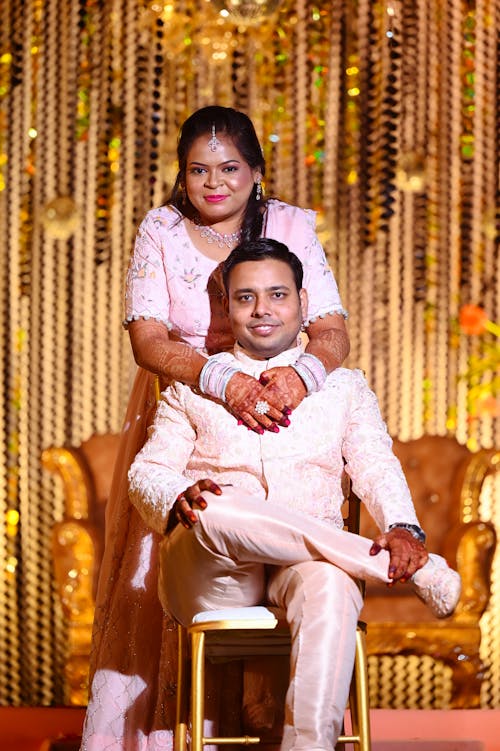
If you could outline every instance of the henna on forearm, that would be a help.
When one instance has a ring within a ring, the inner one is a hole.
[[[140,319],[129,323],[129,332],[135,359],[138,365],[160,376],[163,388],[165,382],[174,381],[179,381],[188,385],[197,385],[201,370],[206,362],[206,358],[201,355],[188,343],[174,341],[169,338],[168,330],[165,325],[158,321]]]
[[[202,368],[207,360],[195,350],[191,345],[181,342],[169,341],[168,346],[163,348],[158,358],[159,375],[164,379],[170,381],[179,381],[188,385],[198,385],[199,377]]]
[[[329,321],[330,317],[316,321],[308,326],[306,330],[309,340],[306,348],[306,352],[319,358],[325,367],[327,374],[331,372],[342,364],[349,353],[350,347],[348,333],[343,319],[339,316],[334,316],[334,327]]]

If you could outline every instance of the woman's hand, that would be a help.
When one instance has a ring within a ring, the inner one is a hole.
[[[307,390],[305,384],[295,370],[289,366],[283,366],[270,369],[262,373],[260,379],[260,383],[266,386],[262,397],[267,401],[278,399],[283,400],[290,412],[298,406],[307,394]]]
[[[254,378],[241,372],[237,372],[230,379],[226,387],[225,400],[232,413],[243,423],[256,432],[262,434],[265,428],[273,432],[279,432],[278,424],[286,427],[289,423],[288,417],[289,411],[287,404],[278,388],[270,390]]]
[[[407,530],[395,527],[389,531],[379,536],[375,539],[370,551],[371,556],[379,553],[381,549],[389,550],[390,558],[388,575],[394,585],[398,581],[403,583],[409,580],[414,573],[425,565],[428,559],[428,553],[424,544],[418,540]]]
[[[178,496],[170,512],[169,517],[172,516],[175,523],[179,522],[187,529],[189,529],[198,522],[198,516],[195,508],[202,510],[206,509],[208,504],[205,499],[201,496],[201,492],[205,490],[218,495],[222,494],[221,488],[215,483],[208,479],[203,479],[190,486]],[[169,531],[173,527],[169,525]]]

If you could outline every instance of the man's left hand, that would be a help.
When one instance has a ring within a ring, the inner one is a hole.
[[[374,541],[370,551],[370,555],[377,555],[382,548],[388,550],[390,557],[388,576],[392,581],[392,585],[399,581],[403,583],[410,579],[416,571],[423,567],[428,559],[428,553],[425,545],[414,537],[408,530],[396,527],[377,537]]]

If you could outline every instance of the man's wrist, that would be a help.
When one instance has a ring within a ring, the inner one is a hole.
[[[389,531],[395,528],[399,528],[407,530],[412,536],[423,544],[427,543],[426,542],[426,534],[418,525],[406,523],[394,523],[389,526]]]

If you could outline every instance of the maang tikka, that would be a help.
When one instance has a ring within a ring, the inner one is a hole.
[[[215,124],[212,124],[211,135],[212,133],[210,140],[209,138],[208,145],[209,149],[213,152],[215,152],[220,145],[221,147],[221,142],[217,139],[216,134],[216,128]]]

